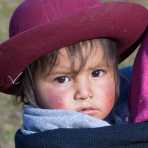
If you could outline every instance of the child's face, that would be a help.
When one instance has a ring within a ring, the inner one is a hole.
[[[71,68],[71,63],[67,54],[65,48],[60,49],[55,66],[52,70],[46,77],[40,76],[36,76],[36,87],[38,94],[38,102],[39,106],[43,108],[60,109],[64,109],[76,111],[84,113],[98,118],[103,119],[109,114],[113,107],[115,100],[115,82],[113,66],[108,66],[107,61],[104,57],[104,53],[99,41],[97,47],[90,55],[87,60],[87,62],[83,68],[78,72],[77,72],[79,68],[80,64],[80,60],[76,55],[75,59],[74,68],[74,73]],[[83,54],[86,55],[87,51],[86,52],[84,48]]]

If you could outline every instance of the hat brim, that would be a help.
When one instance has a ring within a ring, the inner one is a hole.
[[[148,23],[148,14],[147,10],[143,7],[136,4],[124,3],[115,3],[107,3],[100,6],[93,7],[80,11],[74,15],[67,17],[45,24],[39,26],[23,32],[16,35],[12,37],[8,40],[0,45],[0,81],[0,90],[7,93],[11,93],[10,91],[14,86],[9,78],[11,77],[13,81],[18,75],[21,72],[25,69],[27,65],[32,63],[35,60],[41,56],[52,51],[52,50],[56,49],[76,43],[80,41],[85,40],[96,38],[110,38],[116,40],[118,44],[118,54],[122,60],[127,54],[133,45],[139,38],[142,35],[146,28]]]

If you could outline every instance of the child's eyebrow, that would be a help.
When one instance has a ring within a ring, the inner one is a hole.
[[[50,75],[63,74],[71,74],[75,72],[69,71],[64,71],[60,70],[62,71],[54,71],[50,72]]]
[[[107,63],[98,63],[94,65],[92,65],[87,69],[91,70],[95,68],[103,68],[108,67]]]
[[[74,69],[70,67],[72,66],[59,65],[55,65],[55,66],[51,72],[50,70],[50,74],[54,75],[57,74],[71,74],[69,75],[74,74],[75,74],[81,71],[80,70],[78,67],[78,69]],[[88,66],[88,70],[92,70],[96,68],[104,68],[108,67],[108,64],[105,62],[97,62],[96,64],[92,65],[91,64],[89,68]]]
[[[73,69],[72,71],[70,68],[66,68],[64,69],[56,69],[50,72],[50,74],[54,75],[59,74],[68,74],[69,75],[79,73],[80,70],[79,69],[77,70]],[[102,63],[101,65],[99,64],[97,65],[95,65],[88,68],[88,70],[94,70],[96,68],[104,68],[108,66],[105,64],[103,65]]]
[[[60,74],[64,73],[65,74],[69,74],[73,73],[70,67],[62,66],[58,66],[58,68],[55,67],[50,73],[51,74]]]

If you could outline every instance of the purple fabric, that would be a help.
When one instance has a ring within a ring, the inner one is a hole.
[[[148,30],[145,36],[142,44],[139,50],[136,58],[135,61],[133,69],[133,73],[131,87],[131,92],[129,100],[130,107],[131,113],[131,119],[132,121],[137,123],[138,122],[148,121]]]

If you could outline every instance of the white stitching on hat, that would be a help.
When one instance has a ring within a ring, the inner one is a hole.
[[[21,76],[23,72],[22,72],[18,74],[14,80],[13,79],[11,75],[8,75],[8,77],[12,84],[15,85],[19,84],[21,82],[17,82],[16,84],[16,82],[20,76]]]

